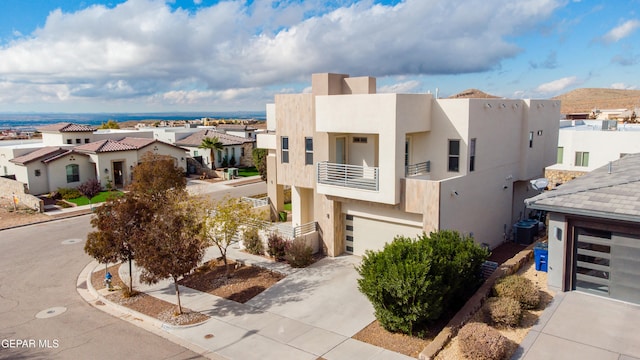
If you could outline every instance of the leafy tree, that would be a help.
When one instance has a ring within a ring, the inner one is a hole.
[[[77,189],[80,193],[88,198],[90,205],[91,209],[93,209],[91,199],[95,196],[99,194],[102,190],[100,182],[96,179],[91,179],[79,185]]]
[[[268,149],[255,148],[252,152],[252,156],[254,165],[259,172],[263,181],[267,181],[267,166],[266,161],[268,154]]]
[[[265,214],[254,211],[252,205],[248,202],[235,198],[225,197],[224,199],[212,204],[210,213],[205,214],[203,225],[203,236],[209,244],[214,245],[219,249],[226,268],[225,277],[228,277],[229,271],[229,266],[227,256],[227,250],[240,230],[248,228],[255,228],[257,229],[265,227]]]
[[[215,151],[218,150],[222,150],[223,146],[222,142],[219,141],[218,137],[205,137],[197,148],[208,149],[210,150],[211,167],[212,170],[215,170],[216,166],[215,165]]]
[[[120,129],[118,122],[112,119],[110,119],[106,122],[108,123],[102,123],[100,127],[98,128],[103,129]]]
[[[175,159],[169,156],[159,155],[148,151],[141,159],[140,164],[133,169],[133,181],[130,187],[131,191],[154,196],[161,196],[166,190],[173,189],[186,189],[186,180],[183,169],[175,165]]]
[[[457,310],[456,306],[466,301],[469,295],[475,292],[481,281],[480,274],[480,266],[488,255],[487,251],[479,246],[470,238],[453,231],[445,230],[422,235],[414,239],[398,236],[381,251],[367,251],[357,270],[361,277],[358,281],[359,290],[372,302],[378,320],[384,328],[390,331],[412,334],[416,331],[420,332],[423,328],[449,310]]]
[[[143,237],[135,243],[137,254],[136,263],[143,268],[140,281],[151,284],[170,277],[174,283],[177,300],[178,312],[182,314],[182,310],[179,287],[177,282],[179,278],[192,271],[202,260],[207,245],[201,236],[201,216],[194,210],[199,208],[186,201],[184,191],[168,191],[162,206],[156,208],[153,221],[145,229]]]
[[[85,247],[85,252],[100,262],[107,260],[112,263],[117,260],[129,262],[129,288],[133,290],[132,273],[132,262],[134,258],[136,241],[144,235],[147,224],[151,222],[153,214],[150,204],[145,198],[139,196],[135,193],[130,192],[118,197],[109,199],[101,206],[96,209],[95,215],[91,220],[91,224],[97,230],[89,234]]]

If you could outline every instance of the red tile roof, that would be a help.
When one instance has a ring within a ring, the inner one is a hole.
[[[211,138],[217,137],[219,141],[224,145],[222,146],[239,145],[249,142],[253,142],[256,140],[253,139],[235,136],[224,133],[213,131],[215,130],[202,130],[191,135],[181,140],[176,141],[176,145],[181,146],[195,147],[199,146],[202,142],[202,140],[208,137]]]
[[[86,144],[81,145],[74,148],[77,151],[87,153],[94,153],[111,152],[118,151],[137,150],[138,148],[136,146],[110,139],[106,139],[108,140],[103,140]]]
[[[71,123],[58,123],[54,124],[40,127],[37,129],[42,132],[92,132],[96,131],[96,128],[90,126]]]
[[[25,165],[28,163],[39,160],[46,160],[47,158],[54,157],[61,154],[69,151],[70,150],[61,147],[53,146],[48,146],[33,151],[27,154],[14,158],[8,161],[21,165]]]

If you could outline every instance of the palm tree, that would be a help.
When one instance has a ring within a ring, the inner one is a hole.
[[[202,141],[198,148],[207,149],[211,150],[210,151],[211,166],[212,170],[215,170],[216,166],[215,165],[215,156],[214,151],[217,150],[222,150],[223,148],[223,144],[219,141],[218,137],[205,137]]]

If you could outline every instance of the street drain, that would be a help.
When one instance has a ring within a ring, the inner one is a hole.
[[[79,243],[83,241],[84,240],[80,239],[74,238],[76,239],[68,239],[61,242],[62,245],[69,245]]]
[[[208,334],[204,335],[205,340],[206,339],[210,339],[214,337],[214,335],[212,334]]]
[[[67,311],[66,307],[54,307],[47,309],[43,310],[38,313],[37,313],[35,317],[41,319],[50,318],[59,315]]]

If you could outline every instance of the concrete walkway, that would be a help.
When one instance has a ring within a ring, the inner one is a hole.
[[[574,359],[589,360],[640,360],[640,306],[573,291],[574,292],[558,292],[555,296],[552,303],[543,313],[538,322],[529,332],[512,359],[523,359],[527,360],[544,359],[570,360]]]
[[[193,350],[211,358],[240,359],[305,359],[314,360],[321,357],[327,360],[356,359],[411,359],[406,356],[355,340],[350,338],[374,320],[373,309],[370,303],[357,289],[355,265],[360,261],[360,257],[346,256],[335,258],[325,258],[307,268],[296,269],[242,252],[235,248],[229,248],[228,257],[261,266],[287,274],[285,278],[245,304],[241,304],[181,286],[181,300],[184,307],[210,315],[211,319],[194,326],[173,326],[149,319],[132,323],[149,328],[156,333],[159,327],[171,339]],[[174,303],[175,299],[173,284],[167,280],[152,286],[137,284],[137,289],[155,297]],[[114,304],[108,304],[110,311],[122,312],[124,318],[131,318],[130,311]],[[128,267],[124,266],[119,269],[122,279],[128,279]],[[213,258],[219,255],[216,249],[211,248],[207,253],[206,258]],[[146,317],[135,314],[138,320]],[[139,277],[134,269],[134,280]]]

